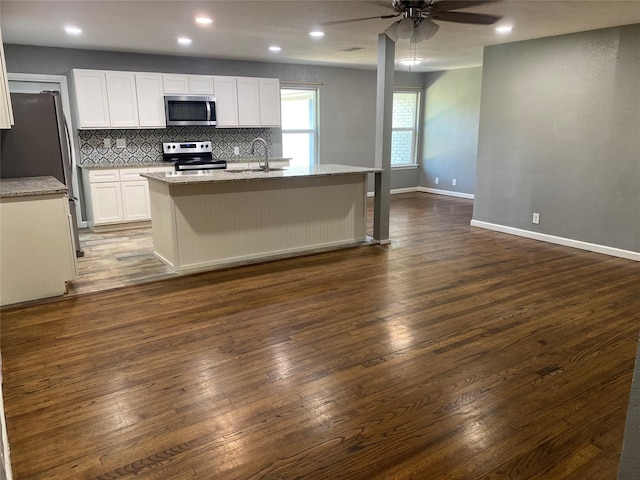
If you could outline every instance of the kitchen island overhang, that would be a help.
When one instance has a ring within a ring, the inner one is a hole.
[[[149,181],[154,254],[177,272],[188,273],[336,248],[343,248],[366,243],[367,217],[367,175],[381,173],[382,169],[332,165],[320,165],[308,167],[293,167],[269,172],[250,170],[175,172],[143,174]]]

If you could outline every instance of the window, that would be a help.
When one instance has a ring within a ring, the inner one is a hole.
[[[391,150],[391,166],[413,165],[417,164],[417,135],[419,112],[420,91],[412,91],[404,90],[394,92],[393,97],[392,145]]]
[[[314,89],[303,89],[281,88],[281,106],[283,157],[291,158],[290,165],[295,166],[306,166],[318,164],[318,156],[317,99],[318,91]]]

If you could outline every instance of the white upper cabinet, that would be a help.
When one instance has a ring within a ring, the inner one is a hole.
[[[260,103],[259,78],[237,77],[238,103],[238,125],[242,127],[251,127],[260,126]]]
[[[8,85],[8,81],[1,32],[0,34],[0,129],[9,129],[14,123],[11,101]]]
[[[164,94],[169,95],[213,95],[214,91],[213,77],[204,75],[163,74],[163,82]]]
[[[214,95],[214,85],[212,76],[196,75],[189,75],[188,79],[189,87],[189,93],[196,95]]]
[[[243,127],[278,127],[281,123],[280,100],[280,86],[278,78],[266,78],[172,74],[87,70],[73,70],[76,103],[80,128],[90,129],[109,128],[166,128],[164,105],[164,95],[215,95],[216,105],[217,126],[222,128]],[[2,104],[0,99],[0,122]]]
[[[279,127],[281,124],[281,100],[279,79],[275,78],[260,78],[259,81],[260,115],[260,126]]]
[[[163,84],[164,94],[183,95],[189,94],[189,80],[188,75],[174,74],[163,74]]]
[[[133,72],[117,72],[105,71],[110,122],[111,127],[118,128],[139,127],[135,75]]]
[[[238,127],[238,95],[236,77],[218,76],[214,76],[214,90],[216,98],[216,107],[217,127]]]
[[[163,75],[158,73],[135,73],[138,115],[139,121],[139,126],[143,128],[164,128],[166,124],[164,104],[163,81]]]
[[[111,128],[106,82],[105,71],[89,70],[73,70],[73,76],[79,125],[80,128]]]
[[[280,107],[280,85],[278,78],[231,77],[225,76],[214,76],[214,88],[216,100],[217,116],[217,127],[243,127],[280,126],[281,122]]]

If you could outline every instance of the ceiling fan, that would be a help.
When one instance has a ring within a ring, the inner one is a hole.
[[[394,9],[396,13],[379,16],[324,22],[320,24],[324,26],[341,24],[376,19],[385,19],[403,17],[386,29],[385,33],[394,41],[401,39],[409,39],[413,43],[419,43],[433,36],[438,30],[440,26],[432,20],[481,25],[490,25],[500,20],[500,16],[478,13],[460,12],[456,10],[492,3],[498,0],[393,0],[391,5],[386,2],[368,2]]]

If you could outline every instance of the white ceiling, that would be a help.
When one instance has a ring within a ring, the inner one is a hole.
[[[133,1],[111,0],[55,1],[1,0],[0,5],[0,25],[5,43],[117,51],[239,59],[273,62],[313,64],[375,68],[377,53],[377,35],[395,20],[373,20],[324,27],[325,38],[313,39],[307,34],[320,22],[389,14],[394,12],[376,2],[342,0],[324,1],[311,0],[255,1],[231,0],[201,1],[173,0],[158,1],[150,0]],[[422,67],[413,67],[414,71],[439,70],[481,65],[483,46],[640,22],[640,0],[617,1],[613,0],[505,0],[468,9],[464,11],[503,15],[503,19],[495,25],[512,24],[515,29],[509,34],[497,34],[492,26],[478,26],[441,22],[439,31],[433,38],[417,45],[417,52],[410,51],[409,40],[397,41],[396,58],[415,56],[428,59]],[[215,21],[209,26],[197,26],[194,21],[196,15],[208,15]],[[84,31],[76,37],[65,34],[64,25],[76,25]],[[194,41],[187,48],[176,43],[177,36],[188,36]],[[282,51],[276,54],[269,52],[269,45],[282,46]]]

